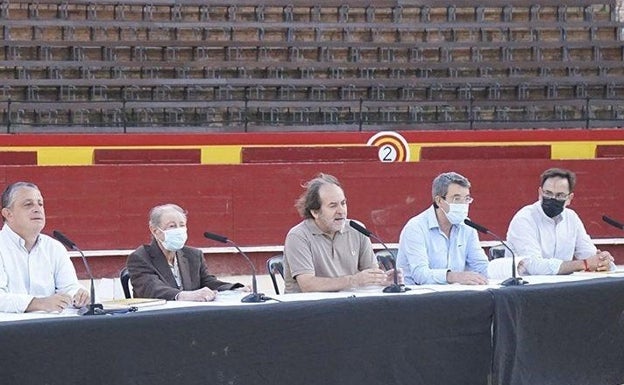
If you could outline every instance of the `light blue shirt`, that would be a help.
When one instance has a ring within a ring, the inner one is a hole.
[[[438,223],[433,205],[431,207],[409,220],[401,232],[397,260],[398,267],[403,269],[405,284],[447,284],[446,275],[448,270],[457,272],[472,271],[487,276],[488,259],[479,242],[477,231],[462,223],[451,227],[449,239],[441,230]]]

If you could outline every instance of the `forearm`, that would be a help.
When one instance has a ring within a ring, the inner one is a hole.
[[[22,313],[27,311],[28,307],[32,301],[34,297],[30,295],[26,294],[18,294],[8,293],[0,291],[0,312],[11,313]]]
[[[344,290],[350,288],[355,287],[356,283],[353,275],[349,275],[340,277],[318,277],[308,274],[300,275],[296,277],[297,282],[299,285],[302,292],[328,292]]]
[[[570,274],[574,272],[580,271],[584,271],[586,268],[586,261],[584,260],[573,260],[569,261],[563,261],[560,266],[557,274],[562,275]]]

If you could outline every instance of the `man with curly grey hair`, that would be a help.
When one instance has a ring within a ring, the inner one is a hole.
[[[348,225],[347,202],[344,191],[336,178],[330,175],[321,173],[316,177],[304,184],[305,191],[297,201],[296,206],[303,220],[289,231],[285,240],[284,255],[285,293],[304,292],[337,291],[362,286],[387,285],[393,282],[393,271],[384,272],[377,267],[370,239]]]

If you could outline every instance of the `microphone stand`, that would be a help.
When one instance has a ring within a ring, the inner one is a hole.
[[[507,250],[509,250],[512,256],[512,277],[508,278],[501,282],[501,286],[519,286],[529,283],[526,281],[524,281],[522,277],[517,277],[515,259],[515,255],[514,251],[510,248],[504,240],[486,228],[473,222],[469,219],[465,219],[464,223],[470,227],[478,231],[483,233],[488,234],[494,238],[502,244]]]
[[[90,304],[79,310],[79,314],[88,316],[91,315],[103,315],[107,313],[103,309],[103,305],[95,302],[95,292],[94,279],[88,263],[84,254],[81,249],[77,247],[77,245],[62,234],[58,231],[54,230],[52,235],[66,247],[72,250],[79,252],[80,254],[87,273],[90,279]]]
[[[267,297],[262,293],[258,293],[257,287],[257,283],[256,272],[255,267],[249,257],[241,250],[237,244],[228,239],[227,242],[233,245],[238,251],[248,262],[252,268],[252,293],[242,298],[240,302],[247,303],[255,303],[264,302],[271,299]]]
[[[81,249],[74,245],[73,250],[78,251],[80,254],[90,279],[90,292],[91,302],[86,307],[79,310],[79,314],[88,316],[91,315],[103,315],[107,313],[103,310],[103,305],[95,302],[95,290],[94,279],[89,266],[87,262],[84,254]]]
[[[262,293],[258,293],[257,286],[256,270],[254,265],[250,258],[244,253],[236,243],[226,237],[208,232],[204,232],[204,237],[219,242],[224,243],[228,243],[234,246],[238,251],[246,260],[250,266],[252,270],[252,293],[242,298],[240,302],[247,303],[259,303],[264,302],[268,300],[274,300],[273,298],[266,296]]]
[[[367,237],[372,238],[379,242],[385,249],[389,253],[393,266],[393,284],[386,287],[383,290],[384,293],[403,293],[407,291],[412,290],[403,284],[398,284],[398,274],[397,270],[396,259],[394,255],[383,241],[378,237],[374,234],[358,223],[350,219],[349,225],[356,230]]]

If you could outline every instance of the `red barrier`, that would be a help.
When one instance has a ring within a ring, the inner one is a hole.
[[[542,145],[526,146],[523,145],[519,146],[452,146],[430,147],[422,147],[420,151],[420,160],[449,160],[453,159],[457,160],[468,159],[550,159],[551,155],[551,150],[550,145]]]
[[[94,149],[94,164],[187,164],[201,164],[201,149]]]
[[[624,159],[569,160],[565,161],[525,159],[494,162],[481,160],[435,161],[404,163],[367,162],[215,165],[103,165],[63,167],[58,166],[0,166],[0,179],[3,185],[19,180],[36,182],[43,192],[48,220],[45,232],[60,229],[86,250],[113,249],[132,249],[149,240],[147,211],[155,205],[171,202],[179,204],[189,211],[189,244],[200,247],[219,246],[203,238],[202,233],[207,230],[226,235],[242,246],[281,245],[287,231],[300,220],[293,204],[302,191],[301,184],[320,172],[332,173],[342,181],[349,203],[349,216],[360,220],[387,242],[397,242],[400,231],[408,219],[426,208],[431,203],[431,181],[438,173],[454,170],[470,178],[475,202],[470,209],[470,217],[504,237],[510,219],[519,208],[536,200],[540,172],[554,166],[570,168],[578,173],[578,183],[572,206],[580,215],[592,237],[603,238],[622,237],[621,231],[607,225],[600,220],[603,213],[624,221],[620,192],[624,187]]]
[[[624,145],[597,145],[596,149],[595,158],[624,158]]]
[[[37,160],[38,156],[36,151],[0,151],[0,165],[37,165]]]
[[[241,153],[242,163],[286,163],[309,162],[353,162],[374,161],[378,160],[378,148],[373,146],[337,146],[281,147],[273,146],[271,147],[243,147]]]

